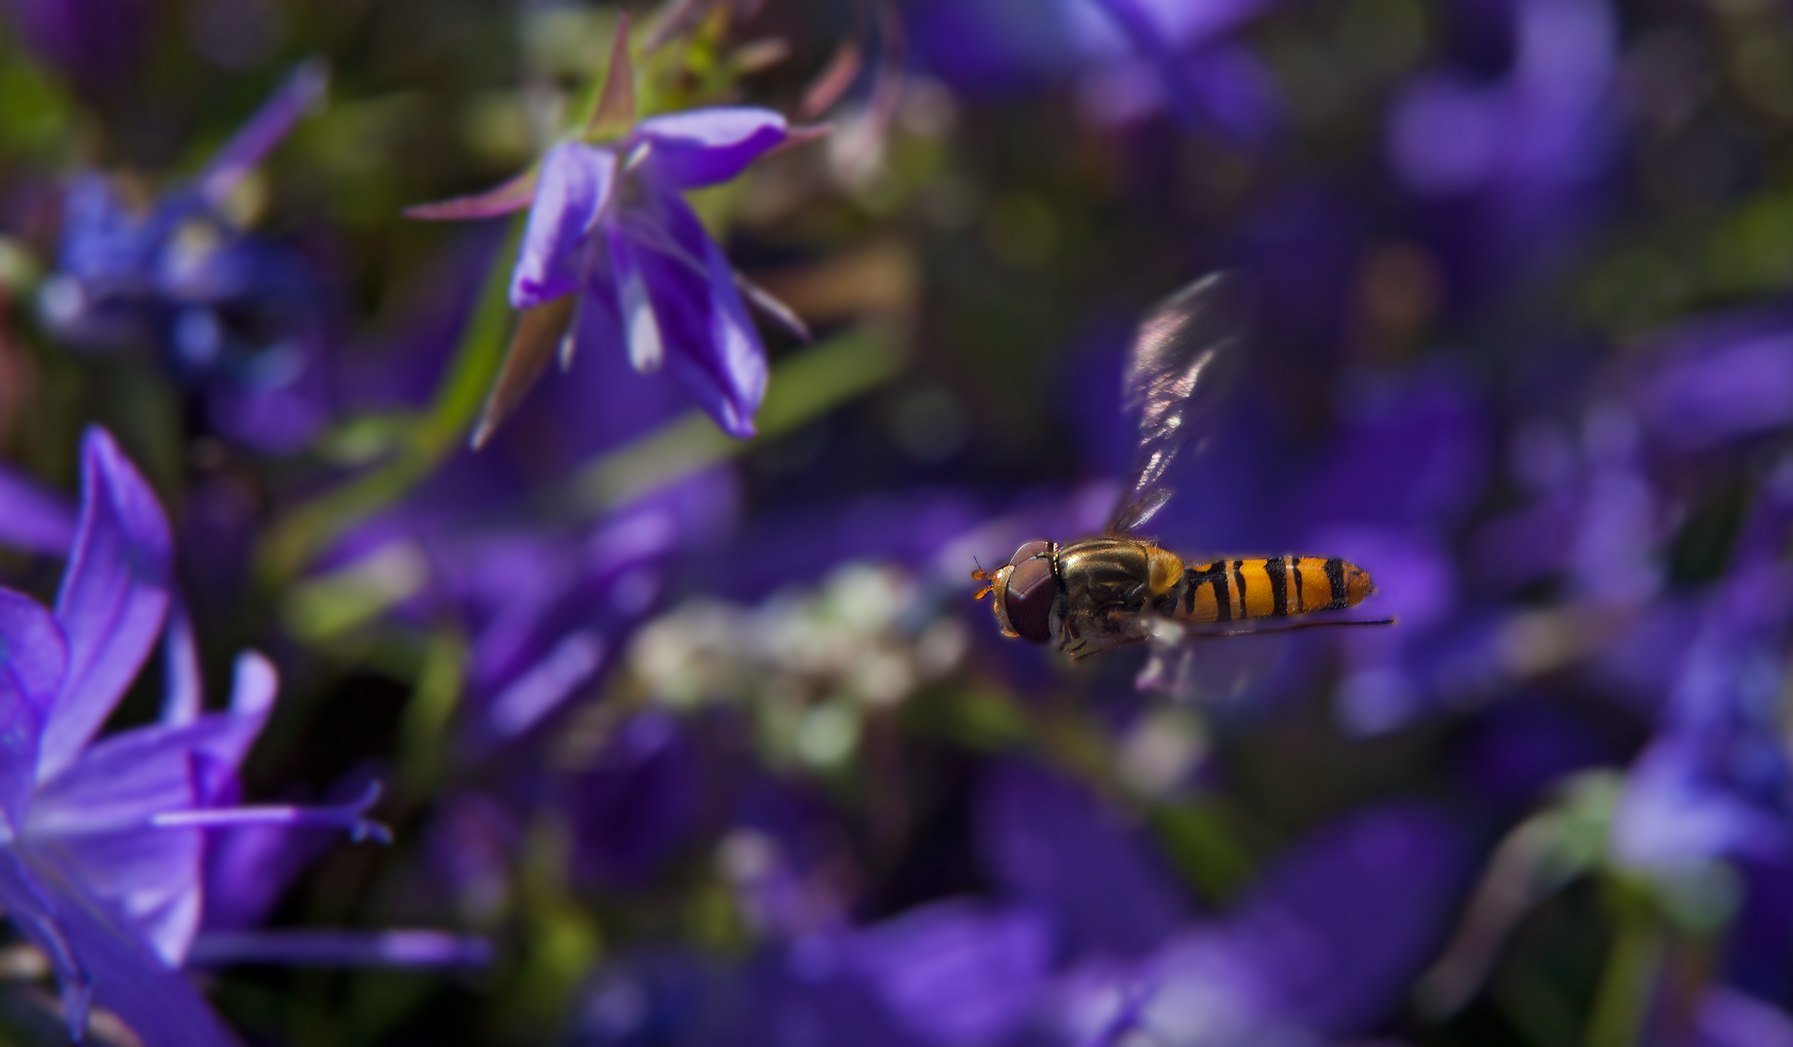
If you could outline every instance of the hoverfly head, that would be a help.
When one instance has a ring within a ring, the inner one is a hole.
[[[998,625],[1005,636],[1043,643],[1050,638],[1050,613],[1057,594],[1053,566],[1054,544],[1048,541],[1038,540],[1024,543],[1004,566],[993,572],[974,571],[973,578],[990,583],[976,594],[979,599],[987,593],[993,595],[993,609]]]

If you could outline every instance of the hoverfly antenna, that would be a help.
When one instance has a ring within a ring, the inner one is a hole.
[[[990,582],[974,594],[974,600],[980,600],[994,590],[994,576],[982,569],[981,564],[974,555],[974,563],[976,567],[970,576],[974,581]]]

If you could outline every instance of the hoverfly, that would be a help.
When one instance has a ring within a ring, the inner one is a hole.
[[[1077,660],[1109,648],[1183,631],[1175,623],[1208,624],[1275,618],[1354,607],[1374,590],[1368,572],[1342,559],[1300,556],[1224,559],[1194,564],[1134,533],[1170,500],[1169,468],[1178,453],[1196,441],[1238,368],[1247,326],[1247,295],[1239,277],[1220,272],[1191,283],[1148,314],[1130,347],[1124,379],[1124,408],[1138,423],[1138,451],[1133,475],[1103,535],[1061,545],[1045,539],[1023,543],[1006,564],[990,573],[978,568],[971,577],[985,583],[975,598],[991,595],[996,621],[1005,636],[1043,643],[1056,639],[1059,648]],[[1392,624],[1391,618],[1371,621],[1324,621],[1309,625]],[[1233,631],[1195,636],[1242,635]]]

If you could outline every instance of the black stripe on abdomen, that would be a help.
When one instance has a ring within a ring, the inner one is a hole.
[[[1193,611],[1195,593],[1203,585],[1212,584],[1216,610],[1216,621],[1231,621],[1231,599],[1227,577],[1227,565],[1223,560],[1209,564],[1200,571],[1190,568],[1186,569],[1185,576],[1187,587],[1185,597],[1185,612]]]
[[[1287,562],[1284,557],[1266,559],[1264,568],[1270,584],[1273,604],[1272,615],[1280,617],[1288,615],[1287,590]],[[1299,585],[1299,571],[1297,571],[1297,579]]]
[[[1327,609],[1340,609],[1346,607],[1346,586],[1344,578],[1342,559],[1334,557],[1325,561],[1324,569],[1330,588],[1330,600]]]

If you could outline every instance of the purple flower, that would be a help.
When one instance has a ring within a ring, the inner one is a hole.
[[[23,550],[59,553],[67,549],[74,532],[75,520],[73,511],[58,495],[45,489],[32,479],[0,465],[0,544]]]
[[[1218,43],[1226,33],[1270,4],[1271,0],[1049,0],[1031,5],[994,0],[925,0],[910,9],[911,32],[919,50],[934,72],[960,88],[989,93],[1024,87],[1068,73],[1078,76],[1078,98],[1083,114],[1101,123],[1117,123],[1168,110],[1185,128],[1207,123],[1249,137],[1274,126],[1281,114],[1269,78],[1247,50]]]
[[[1189,908],[1168,871],[1160,866],[1142,838],[1128,832],[1094,797],[1075,783],[1018,762],[991,768],[984,783],[978,810],[985,866],[1011,897],[1049,915],[1060,947],[1077,954],[1137,955],[1157,945],[1187,918]]]
[[[1727,986],[1720,986],[1707,990],[1700,1002],[1694,1019],[1695,1035],[1688,1042],[1695,1047],[1793,1047],[1793,1018],[1776,1006]]]
[[[9,0],[4,4],[30,48],[77,85],[91,92],[116,86],[136,64],[145,38],[147,5],[143,0]]]
[[[1364,1032],[1385,1016],[1439,939],[1469,867],[1464,839],[1440,812],[1415,804],[1397,804],[1359,813],[1320,830],[1280,859],[1236,910],[1215,924],[1188,928],[1139,964],[1090,963],[1070,972],[1048,1000],[1070,1042],[1125,1042],[1125,1032],[1140,1032],[1147,1041],[1195,1045],[1254,1044],[1303,1045],[1327,1042],[1320,1034]]]
[[[558,347],[565,365],[578,343],[598,342],[623,348],[636,370],[648,374],[665,365],[725,431],[738,438],[753,435],[753,418],[765,391],[767,368],[764,349],[743,302],[740,280],[681,194],[732,180],[756,159],[792,138],[783,115],[750,107],[705,108],[636,120],[625,23],[620,30],[599,109],[581,137],[550,148],[537,169],[483,195],[412,208],[408,215],[430,219],[479,218],[530,208],[526,231],[510,285],[510,302],[523,313],[512,351],[473,440],[476,447],[487,441]],[[753,299],[790,324],[795,319],[756,291]]]
[[[1661,716],[1659,733],[1632,768],[1614,815],[1612,848],[1622,862],[1642,869],[1673,870],[1715,860],[1745,859],[1783,864],[1793,855],[1793,777],[1780,726],[1780,707],[1786,681],[1786,644],[1793,621],[1793,574],[1781,560],[1781,550],[1793,513],[1793,480],[1785,471],[1765,485],[1741,533],[1731,575],[1708,597],[1699,628],[1682,659]]]
[[[1680,452],[1706,451],[1727,443],[1780,431],[1793,424],[1793,316],[1783,309],[1718,314],[1682,324],[1664,335],[1655,358],[1634,392],[1645,431],[1657,442]]]
[[[40,289],[39,304],[46,326],[70,346],[96,352],[135,350],[157,353],[178,376],[202,388],[213,424],[235,439],[275,452],[293,450],[309,439],[323,421],[325,389],[320,361],[328,333],[321,280],[293,249],[247,235],[224,211],[226,199],[241,181],[322,96],[327,79],[321,65],[303,65],[196,177],[166,194],[147,214],[131,209],[103,176],[90,172],[77,178],[66,193],[57,270]]]
[[[923,907],[858,933],[853,946],[858,972],[874,986],[877,994],[892,1014],[927,1043],[946,1045],[1000,1043],[1030,1014],[1045,987],[1053,952],[1052,927],[1040,913],[1024,908],[999,910],[958,899]]]
[[[187,630],[170,629],[170,688],[158,723],[95,739],[161,634],[170,602],[171,546],[168,524],[152,492],[106,434],[94,430],[83,445],[82,505],[73,548],[53,613],[18,593],[0,589],[0,877],[0,905],[22,933],[46,953],[57,975],[71,1032],[79,1036],[94,1001],[117,1012],[147,1044],[194,1045],[232,1042],[227,1032],[177,970],[193,945],[202,914],[206,827],[239,825],[336,826],[361,834],[384,832],[361,817],[374,796],[328,810],[226,806],[237,790],[236,770],[267,718],[277,686],[273,667],[253,653],[239,659],[235,692],[228,712],[204,714]]]
[[[1422,199],[1468,205],[1450,216],[1438,214],[1432,224],[1441,233],[1454,229],[1464,235],[1450,247],[1454,265],[1471,284],[1488,279],[1497,285],[1532,274],[1542,261],[1553,261],[1574,234],[1586,228],[1586,217],[1608,203],[1597,190],[1614,151],[1618,120],[1614,100],[1619,52],[1617,17],[1608,0],[1508,0],[1496,6],[1511,13],[1514,57],[1507,75],[1488,83],[1476,83],[1454,68],[1417,78],[1390,109],[1387,127],[1387,154],[1396,174]],[[1456,5],[1471,12],[1482,5]]]

